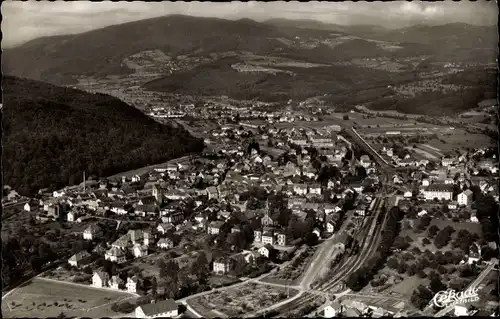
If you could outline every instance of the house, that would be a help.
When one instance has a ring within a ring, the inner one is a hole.
[[[71,257],[68,260],[69,265],[74,267],[78,267],[83,266],[91,262],[91,255],[86,251],[82,251],[75,254]]]
[[[219,258],[214,261],[213,266],[213,271],[218,274],[224,274],[230,271],[231,267],[231,259],[230,259],[226,257],[224,258]]]
[[[137,205],[134,209],[136,215],[144,216],[149,215],[150,215],[154,216],[158,214],[159,210],[159,208],[154,204],[143,205],[139,204],[141,205]]]
[[[143,231],[141,230],[129,230],[127,233],[127,234],[129,237],[131,242],[134,244],[138,243],[143,241]]]
[[[147,246],[149,246],[153,239],[153,236],[151,232],[149,231],[144,231],[143,234],[143,244]]]
[[[29,212],[31,211],[31,207],[29,203],[26,203],[23,208],[25,212],[26,211]]]
[[[122,263],[126,261],[126,258],[124,252],[120,249],[116,247],[112,247],[112,248],[106,251],[105,256],[105,260],[109,260],[109,261],[118,263]]]
[[[98,271],[93,273],[92,282],[92,286],[100,288],[107,287],[109,279],[109,277],[108,273]]]
[[[174,245],[171,239],[167,238],[163,238],[159,240],[157,244],[158,247],[164,249],[168,249],[173,248]]]
[[[137,291],[138,277],[134,276],[127,278],[127,280],[126,287],[128,292],[131,293],[136,293]]]
[[[441,163],[441,164],[443,167],[447,167],[453,165],[455,163],[455,159],[453,158],[449,158],[443,157]]]
[[[156,201],[157,202],[161,205],[164,201],[164,197],[165,189],[163,186],[158,183],[157,183],[153,185],[152,192],[152,196],[154,196]]]
[[[167,300],[156,302],[153,301],[152,303],[139,306],[135,309],[135,318],[146,318],[169,317],[176,317],[179,315],[178,310],[178,306],[176,302],[172,299],[167,299]]]
[[[261,242],[262,240],[262,231],[260,230],[254,230],[254,242]]]
[[[231,228],[231,233],[236,233],[241,232],[241,230],[239,226],[237,225],[235,225],[235,226]]]
[[[332,302],[332,303],[324,308],[324,312],[323,317],[328,318],[332,318],[337,317],[341,314],[343,310],[343,306],[337,302]]]
[[[224,222],[220,221],[214,221],[210,223],[207,229],[208,234],[215,235],[219,234],[220,230],[220,229],[224,224]]]
[[[102,232],[99,226],[95,225],[91,225],[85,229],[83,233],[83,238],[86,240],[94,240],[97,236],[101,234]]]
[[[120,277],[115,275],[116,276],[112,276],[110,282],[109,280],[109,284],[110,288],[117,290],[120,290],[121,286],[125,283],[124,282]]]
[[[296,194],[299,195],[306,195],[307,193],[307,185],[305,184],[296,184],[298,185],[294,185],[293,189]]]
[[[360,161],[361,165],[365,168],[369,168],[367,167],[371,166],[371,161],[368,155],[363,155],[360,157]]]
[[[264,232],[262,235],[262,243],[264,244],[268,244],[273,245],[274,243],[274,234],[271,232]]]
[[[270,255],[273,249],[273,248],[270,244],[263,246],[258,249],[258,253],[262,256],[269,258]]]
[[[120,237],[112,243],[112,247],[114,247],[123,250],[127,249],[131,243],[130,236],[127,234],[124,235]]]
[[[328,233],[333,233],[335,231],[335,227],[336,223],[334,221],[330,220],[329,219],[326,223],[326,229]]]
[[[449,185],[441,184],[432,184],[424,189],[423,193],[426,200],[434,200],[432,199],[436,198],[439,200],[452,200],[453,196],[453,186]]]
[[[479,221],[476,215],[476,213],[472,213],[470,218],[470,222],[477,223],[479,223]]]
[[[276,244],[279,246],[286,246],[287,244],[287,237],[286,233],[280,231],[276,234],[277,240]]]
[[[138,258],[143,257],[148,255],[148,248],[146,245],[142,245],[138,243],[133,246],[132,252],[134,256],[134,257]]]
[[[472,202],[472,200],[473,192],[469,189],[459,194],[457,198],[458,204],[462,206],[469,206]]]
[[[464,316],[469,316],[469,312],[467,306],[465,305],[456,304],[454,308],[454,312],[455,316],[459,317]]]
[[[421,217],[428,214],[428,213],[427,211],[423,209],[424,210],[422,210],[419,212],[417,214],[418,217]]]
[[[259,252],[255,251],[251,251],[245,250],[241,252],[241,254],[247,263],[250,264],[255,263],[256,260],[261,256]]]
[[[184,219],[184,215],[182,211],[170,211],[164,213],[164,218],[163,216],[162,220],[168,223],[176,223],[181,221]]]
[[[162,223],[157,226],[157,231],[163,234],[164,234],[170,230],[174,228],[174,226],[172,224],[168,223]]]
[[[450,202],[448,204],[448,209],[451,210],[456,210],[458,207],[458,203],[454,201]]]
[[[350,236],[345,232],[343,232],[338,238],[335,244],[334,245],[336,250],[338,250],[345,251],[346,247],[348,244],[350,240]]]
[[[406,198],[411,198],[413,195],[411,191],[405,191],[403,196]]]
[[[217,188],[215,186],[211,186],[206,189],[207,191],[209,200],[212,199],[217,199],[219,198],[219,194]]]
[[[426,187],[430,185],[430,183],[429,179],[423,179],[422,182],[422,186]]]
[[[309,188],[309,192],[310,194],[321,195],[322,191],[321,186],[319,185],[311,185]]]
[[[78,218],[79,214],[77,211],[73,210],[69,211],[66,217],[68,222],[73,222]]]
[[[467,262],[469,263],[467,264],[471,264],[475,262],[478,262],[481,257],[481,249],[478,244],[473,244],[470,249]]]
[[[321,237],[321,233],[319,229],[317,228],[316,228],[311,232],[315,234],[316,234],[317,238],[320,239]]]

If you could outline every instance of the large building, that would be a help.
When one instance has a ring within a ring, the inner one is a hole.
[[[425,188],[423,192],[426,200],[433,200],[436,198],[439,200],[452,200],[453,198],[453,187],[452,185],[440,184],[433,184]]]

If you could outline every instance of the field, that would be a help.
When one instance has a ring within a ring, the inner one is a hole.
[[[219,318],[221,313],[230,317],[241,317],[246,314],[253,313],[268,307],[287,298],[287,290],[284,288],[252,283],[220,291],[218,291],[199,297],[188,299],[188,303],[198,312],[205,317],[209,317],[213,310],[217,310]],[[290,298],[296,294],[298,290],[289,289]]]
[[[462,149],[478,147],[479,145],[483,146],[493,145],[491,138],[486,135],[480,134],[472,134],[460,129],[456,129],[450,134],[441,135],[441,140],[435,139],[429,141],[428,144],[431,146],[439,149],[443,152],[450,152],[456,148]],[[442,143],[444,139],[445,143]]]
[[[53,317],[57,316],[62,312],[67,316],[102,317],[116,315],[110,308],[111,304],[116,301],[128,298],[136,298],[127,293],[94,288],[78,285],[35,278],[31,281],[19,288],[2,300],[2,312],[4,317]]]

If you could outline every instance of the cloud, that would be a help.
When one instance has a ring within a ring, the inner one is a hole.
[[[494,2],[453,2],[449,1],[435,2],[400,1],[386,2],[313,2],[303,3],[294,1],[290,2],[277,1],[273,2],[228,2],[224,3],[206,2],[112,2],[108,1],[98,2],[76,1],[67,2],[3,1],[2,6],[2,25],[3,39],[2,46],[10,46],[19,44],[38,37],[83,32],[112,25],[172,14],[181,14],[232,19],[248,18],[261,21],[273,18],[302,19],[313,19],[328,23],[341,24],[373,24],[388,27],[402,27],[419,23],[427,23],[440,24],[454,22],[463,22],[473,24],[496,24],[498,9]]]

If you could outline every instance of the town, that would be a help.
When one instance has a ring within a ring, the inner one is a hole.
[[[465,225],[457,234],[471,236],[465,251],[452,255],[467,268],[471,265],[486,272],[494,271],[495,255],[484,256],[484,250],[496,251],[495,241],[487,242],[469,231],[479,226],[478,201],[489,196],[498,202],[498,190],[495,178],[498,162],[493,148],[479,148],[423,159],[421,155],[426,146],[428,153],[439,154],[439,150],[423,145],[418,153],[387,141],[378,151],[352,127],[320,121],[309,122],[298,118],[297,126],[277,128],[272,122],[258,125],[245,122],[216,125],[204,142],[211,148],[202,154],[158,165],[146,172],[106,178],[82,175],[82,183],[55,191],[40,190],[38,198],[22,198],[12,191],[5,197],[4,206],[14,205],[31,214],[28,228],[58,225],[57,233],[67,232],[69,249],[58,254],[65,258],[43,272],[40,280],[56,280],[127,293],[138,300],[135,305],[127,301],[113,303],[114,311],[132,313],[137,317],[184,315],[177,310],[199,317],[215,316],[274,315],[299,316],[314,315],[335,316],[339,314],[360,315],[367,311],[381,315],[407,315],[419,307],[409,302],[386,303],[381,307],[367,298],[355,305],[343,295],[355,294],[359,281],[353,284],[351,278],[375,252],[388,221],[387,215],[395,209],[404,214],[401,232],[393,241],[387,267],[399,270],[407,258],[417,258],[424,249],[426,254],[437,254],[424,247],[435,246],[434,250],[447,246],[455,229],[447,221]],[[369,285],[378,291],[382,281],[401,281],[402,277],[389,272],[376,274]],[[434,239],[434,244],[426,237],[416,237],[428,228]],[[425,277],[425,266],[420,271],[416,268],[402,269]],[[399,137],[391,131],[385,131],[384,140]],[[407,228],[414,229],[413,236],[402,237]],[[392,298],[381,293],[378,301]],[[467,312],[456,305],[455,313]],[[456,244],[462,249],[461,237]],[[288,117],[297,117],[292,111]]]

